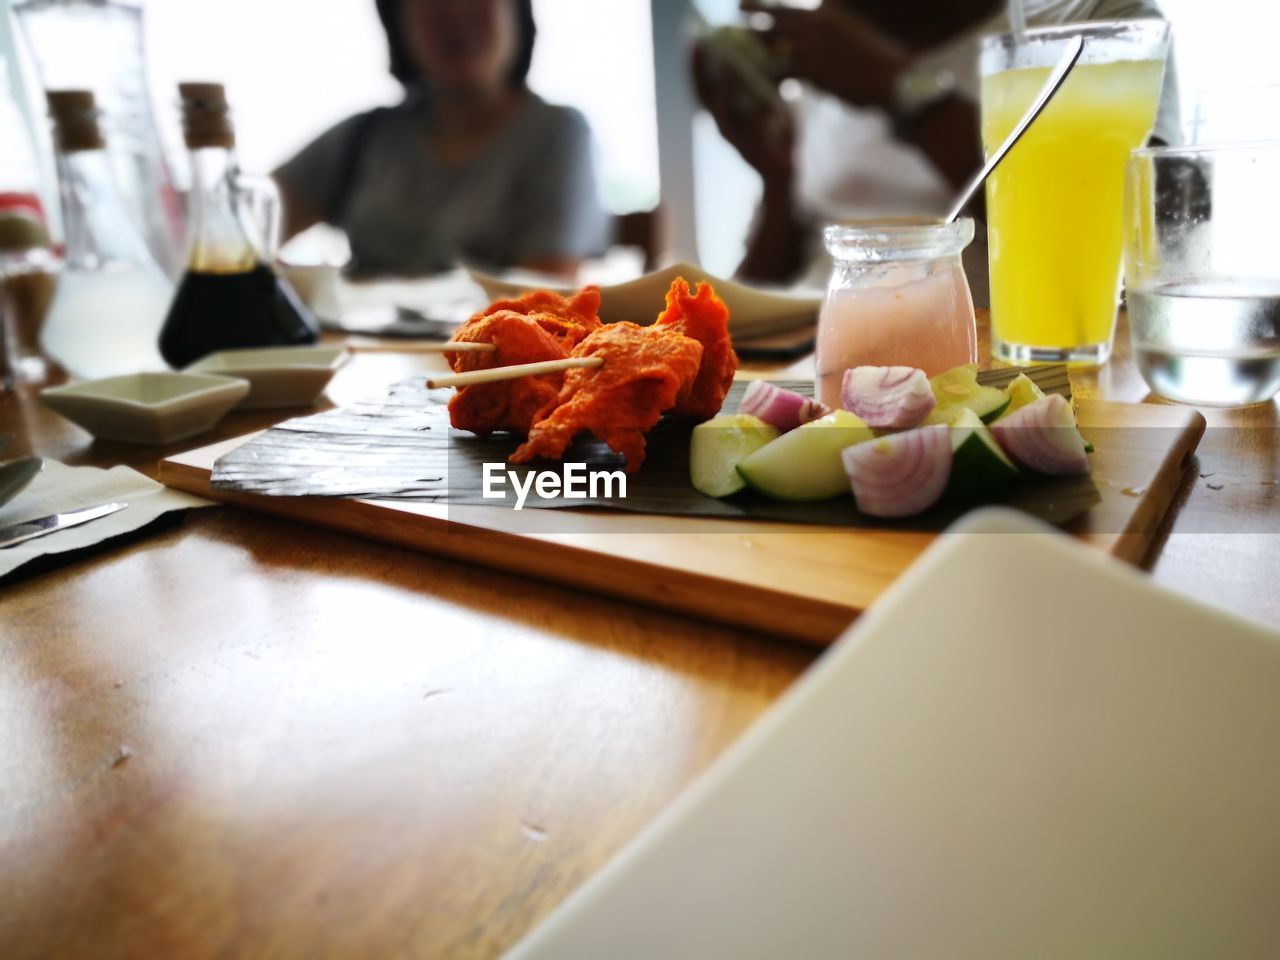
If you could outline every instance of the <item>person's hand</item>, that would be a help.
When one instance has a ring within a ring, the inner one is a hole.
[[[856,106],[885,107],[892,102],[895,78],[908,62],[908,54],[904,47],[851,10],[842,0],[826,0],[815,10],[777,7],[763,0],[741,0],[742,11],[768,13],[773,20],[773,27],[761,32],[785,75],[805,81]]]
[[[712,115],[721,134],[762,177],[767,189],[778,188],[789,192],[794,169],[793,157],[795,134],[791,114],[777,92],[775,79],[739,58],[739,52],[724,45],[738,42],[757,43],[753,36],[742,30],[742,38],[735,38],[726,33],[702,40],[694,47],[692,69],[697,95],[701,103]]]

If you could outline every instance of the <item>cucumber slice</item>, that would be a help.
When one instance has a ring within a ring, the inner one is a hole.
[[[1008,405],[1000,416],[1006,416],[1023,407],[1045,397],[1044,392],[1025,374],[1021,374],[1006,387],[1005,391],[1009,399]]]
[[[990,423],[1002,414],[1009,404],[1009,396],[1004,390],[978,384],[976,379],[977,367],[973,364],[956,367],[932,378],[930,382],[936,401],[935,409],[925,418],[924,423],[949,425],[958,414],[958,408],[966,408],[974,411],[984,423]]]
[[[746,484],[737,470],[737,465],[748,456],[778,437],[779,431],[759,418],[748,414],[721,415],[695,426],[691,434],[690,451],[690,470],[692,486],[699,492],[710,497],[725,497],[744,489]]]
[[[1003,492],[1018,474],[1017,468],[1000,447],[992,434],[973,410],[964,408],[950,425],[953,455],[951,473],[945,496],[966,499],[986,498]]]
[[[974,412],[966,406],[951,406],[940,408],[935,406],[934,410],[925,418],[922,425],[938,425],[953,426],[963,415]],[[893,431],[881,431],[881,433],[887,433]],[[979,418],[979,423],[983,422]]]
[[[750,487],[772,498],[790,501],[815,501],[851,494],[840,453],[845,448],[874,438],[873,432],[859,417],[842,409],[800,426],[762,447],[738,464],[738,472]]]

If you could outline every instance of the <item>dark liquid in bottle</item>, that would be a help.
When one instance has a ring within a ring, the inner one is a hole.
[[[181,280],[162,329],[159,344],[161,355],[172,367],[181,368],[217,350],[253,347],[311,344],[317,340],[317,327],[314,319],[293,290],[266,265],[259,263],[249,271],[234,273],[207,272],[188,270]]]

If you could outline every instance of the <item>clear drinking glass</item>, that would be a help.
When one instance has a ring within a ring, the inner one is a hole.
[[[1053,362],[1105,363],[1111,352],[1119,290],[1123,228],[1122,201],[1125,163],[1130,151],[1145,144],[1154,124],[1168,49],[1168,25],[1158,19],[1069,25],[985,38],[981,56],[982,138],[988,154],[999,146],[1026,110],[1071,38],[1083,34],[1086,43],[1080,59],[1058,94],[986,183],[990,268],[992,352],[999,359],[1016,363]]]
[[[1280,144],[1190,148],[1155,148],[1133,151],[1127,170],[1125,272],[1133,354],[1140,372],[1154,393],[1173,400],[1208,405],[1243,405],[1271,400],[1280,390],[1280,257],[1276,256],[1275,229],[1280,220]]]
[[[856,365],[902,365],[922,368],[929,376],[977,359],[974,307],[960,255],[974,236],[974,221],[966,218],[951,223],[897,221],[828,226],[823,236],[834,261],[831,279],[819,319],[816,347],[815,396],[834,409],[839,409],[843,372]]]

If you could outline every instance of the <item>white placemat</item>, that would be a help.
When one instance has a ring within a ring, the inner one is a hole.
[[[1094,957],[1159,958],[1280,957],[1280,913],[1276,909],[1280,854],[1280,766],[1275,761],[1280,718],[1280,633],[1173,594],[1126,565],[1010,510],[976,510],[935,543],[772,708],[639,837],[561,906],[505,960],[864,958],[1009,960]],[[556,814],[539,821],[555,835]]]
[[[91,467],[71,467],[55,461],[46,461],[43,470],[24,492],[0,509],[0,529],[53,514],[114,501],[126,502],[130,506],[111,515],[0,550],[0,578],[39,557],[80,549],[138,530],[167,512],[216,505],[211,501],[169,489],[126,466],[117,466],[107,470]]]

